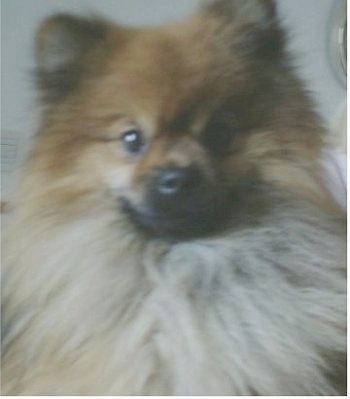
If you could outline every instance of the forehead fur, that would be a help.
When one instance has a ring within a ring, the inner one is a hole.
[[[162,106],[159,112],[168,114],[173,112],[177,101],[188,107],[195,106],[194,102],[200,98],[203,105],[210,98],[227,96],[240,86],[248,88],[245,81],[244,62],[238,58],[234,62],[231,54],[224,53],[223,48],[214,45],[204,25],[199,20],[197,26],[186,24],[154,29],[143,29],[124,32],[123,41],[115,40],[104,60],[104,65],[92,72],[90,78],[85,81],[84,88],[101,92],[102,87],[106,87],[106,95],[111,99],[117,96],[121,106],[125,103],[129,107],[135,104],[149,108],[155,106]]]
[[[130,104],[149,108],[158,108],[159,114],[173,114],[180,103],[187,108],[194,108],[200,99],[203,105],[217,101],[241,90],[247,92],[254,83],[249,68],[250,58],[245,49],[252,47],[251,35],[247,34],[247,27],[252,25],[252,14],[250,8],[242,5],[240,14],[236,11],[229,22],[218,13],[216,9],[204,9],[183,21],[154,28],[127,28],[101,20],[82,20],[69,16],[55,16],[44,23],[39,32],[37,41],[39,85],[46,98],[46,103],[57,105],[61,100],[79,96],[79,101],[84,100],[84,96],[102,101],[104,96],[110,103],[130,109]]]

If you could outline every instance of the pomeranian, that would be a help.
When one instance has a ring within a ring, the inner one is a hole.
[[[130,28],[96,17],[82,17],[60,14],[48,18],[39,28],[36,41],[38,86],[42,111],[41,125],[25,166],[13,207],[12,223],[4,243],[3,292],[3,340],[2,363],[3,394],[12,395],[338,395],[346,392],[346,218],[325,188],[318,160],[325,133],[306,92],[293,71],[273,0],[219,0],[204,3],[199,10],[184,20],[158,27]]]

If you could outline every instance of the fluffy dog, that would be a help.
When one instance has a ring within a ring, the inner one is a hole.
[[[346,314],[346,257],[345,218],[323,185],[318,159],[324,133],[310,100],[292,69],[273,0],[221,0],[208,3],[185,20],[153,28],[127,28],[99,18],[87,18],[61,14],[44,21],[37,34],[37,74],[42,110],[41,125],[23,173],[14,205],[13,220],[4,245],[5,254],[3,300],[3,393],[14,395],[335,395],[345,392]]]

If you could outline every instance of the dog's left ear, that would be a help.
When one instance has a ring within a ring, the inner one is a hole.
[[[108,29],[108,24],[100,18],[87,18],[66,14],[56,14],[45,20],[41,25],[37,33],[36,42],[36,53],[37,63],[36,74],[38,87],[44,98],[46,103],[56,103],[76,88],[87,70],[91,67],[92,62],[94,61],[91,55],[97,48],[101,48],[107,37]]]
[[[210,0],[205,3],[203,10],[209,15],[216,17],[222,21],[222,29],[227,32],[232,25],[232,39],[235,48],[246,53],[252,53],[259,58],[269,61],[275,61],[283,57],[285,42],[285,35],[280,26],[277,13],[276,4],[274,0]]]

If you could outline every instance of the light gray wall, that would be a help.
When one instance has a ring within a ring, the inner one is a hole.
[[[59,11],[83,12],[92,10],[127,24],[156,24],[185,15],[197,6],[200,0],[1,0],[1,24],[2,46],[1,52],[2,104],[1,124],[2,136],[11,135],[19,140],[19,160],[31,136],[35,132],[37,120],[33,82],[31,74],[33,69],[33,36],[38,25],[47,15]],[[291,31],[290,45],[296,54],[300,72],[314,96],[319,111],[328,126],[333,125],[346,99],[346,91],[333,74],[328,58],[328,41],[329,27],[333,6],[341,0],[278,0],[280,12],[283,22]],[[1,173],[6,187],[9,179],[8,173]]]
[[[340,3],[346,3],[346,1],[340,0],[279,0],[280,12],[285,25],[289,29],[290,35],[290,47],[296,56],[296,64],[299,68],[299,72],[308,86],[314,98],[319,111],[328,127],[332,128],[341,111],[346,100],[346,92],[345,79],[341,83],[335,73],[332,64],[330,49],[330,33],[333,27],[335,12],[339,9]]]

